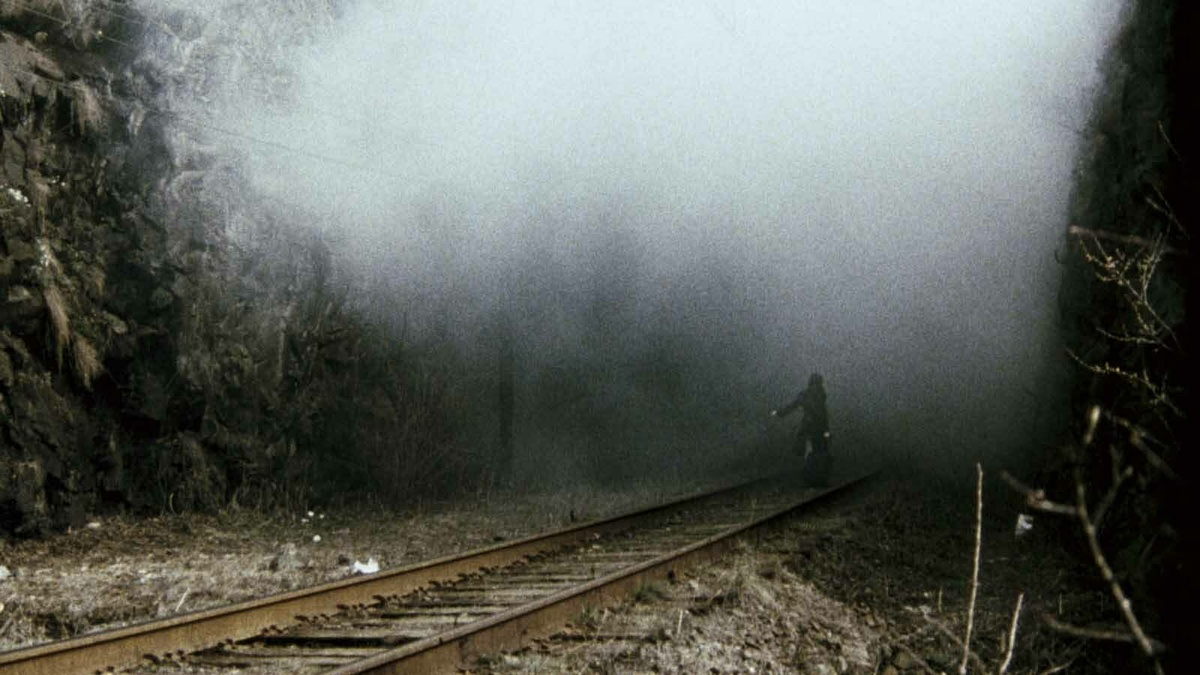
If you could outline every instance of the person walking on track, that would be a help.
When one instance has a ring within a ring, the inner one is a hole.
[[[810,377],[806,388],[790,403],[769,413],[774,417],[784,417],[798,409],[802,410],[803,416],[795,447],[796,452],[806,460],[802,474],[806,483],[812,486],[828,486],[832,465],[832,460],[830,452],[830,436],[825,391],[822,376],[814,372]]]

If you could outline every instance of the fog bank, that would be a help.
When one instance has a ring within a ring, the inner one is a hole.
[[[245,178],[265,195],[311,211],[364,276],[387,291],[416,334],[454,339],[470,365],[464,386],[479,445],[490,442],[499,337],[507,325],[514,336],[517,480],[578,475],[622,478],[688,465],[719,466],[733,458],[770,463],[777,457],[755,444],[791,433],[764,413],[792,397],[814,369],[826,375],[837,451],[898,453],[926,466],[1016,461],[1045,434],[1062,352],[1055,335],[1056,262],[1077,139],[1097,77],[1096,64],[1119,7],[1115,0],[989,2],[679,2],[362,2],[349,4],[314,40],[283,46],[292,75],[284,96],[248,89],[221,101],[217,119],[241,135],[210,138],[243,163]]]

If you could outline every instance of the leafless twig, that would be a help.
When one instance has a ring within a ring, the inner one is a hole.
[[[1156,672],[1162,673],[1162,669],[1157,657],[1157,652],[1151,640],[1146,634],[1132,609],[1132,604],[1117,580],[1100,546],[1095,525],[1089,512],[1086,499],[1086,488],[1081,467],[1076,467],[1075,474],[1077,515],[1083,528],[1092,556],[1118,607],[1138,646],[1147,657],[1153,660]]]
[[[1015,645],[1020,613],[1023,601],[1024,593],[1018,595],[1012,618],[1010,629],[1007,638],[1007,643],[1004,658],[998,670],[998,675],[1004,675],[1011,663]]]
[[[1098,531],[1101,528],[1104,517],[1111,506],[1125,481],[1132,477],[1134,472],[1132,467],[1126,466],[1123,470],[1119,471],[1115,477],[1112,485],[1092,514],[1092,521]]]
[[[1144,248],[1154,248],[1160,244],[1154,240],[1133,235],[1124,235],[1106,231],[1090,229],[1071,224],[1068,228],[1068,234],[1080,237],[1090,237],[1097,240],[1102,240]],[[1187,250],[1166,246],[1161,247],[1161,253],[1187,255]]]
[[[923,618],[939,632],[957,646],[963,647],[967,655],[970,662],[981,672],[986,672],[988,669],[982,658],[961,641],[963,640],[945,625],[926,614]]]
[[[1145,201],[1155,210],[1162,214],[1184,239],[1189,239],[1188,234],[1186,229],[1176,215],[1173,209],[1160,189],[1155,185],[1153,189],[1158,198],[1157,200],[1150,197],[1146,197]]]
[[[1178,161],[1183,164],[1184,160],[1182,155],[1177,149],[1166,130],[1161,120],[1157,121],[1157,128],[1160,134],[1167,146]]]
[[[1087,505],[1086,483],[1081,464],[1077,464],[1074,471],[1075,493],[1075,505],[1071,507],[1048,500],[1042,490],[1035,490],[1026,486],[1008,473],[1002,474],[1003,478],[1015,489],[1025,495],[1027,503],[1032,507],[1040,510],[1063,515],[1072,515],[1080,522],[1095,564],[1112,595],[1130,632],[1125,634],[1107,632],[1099,633],[1090,629],[1064,628],[1065,624],[1052,619],[1046,621],[1051,627],[1083,637],[1134,642],[1148,658],[1152,660],[1156,671],[1161,673],[1162,669],[1157,657],[1161,650],[1161,644],[1146,635],[1133,609],[1130,601],[1119,583],[1100,546],[1098,534],[1098,527],[1121,487],[1133,474],[1132,467],[1119,468],[1115,463],[1113,483],[1093,513]],[[1087,428],[1083,438],[1083,447],[1087,448],[1092,442],[1101,413],[1099,406],[1093,406],[1089,411]]]
[[[1162,457],[1149,446],[1146,441],[1154,442],[1161,447],[1162,443],[1156,440],[1143,429],[1123,418],[1106,412],[1107,417],[1114,423],[1129,431],[1129,443],[1144,454],[1149,464],[1172,480],[1179,481],[1180,476]]]
[[[1137,642],[1137,637],[1128,632],[1077,626],[1060,621],[1051,615],[1045,613],[1041,618],[1048,628],[1061,633],[1091,640],[1098,640],[1133,644]],[[1156,655],[1165,652],[1165,644],[1151,638],[1148,640]]]
[[[1074,516],[1076,512],[1073,507],[1051,501],[1046,496],[1044,490],[1031,488],[1022,483],[1005,470],[1001,476],[1013,489],[1025,496],[1027,505],[1036,510],[1048,513],[1070,516]]]
[[[178,614],[183,605],[187,599],[190,593],[190,588],[187,588],[175,606],[173,613]]]
[[[1053,675],[1068,669],[1074,664],[1074,659],[1067,662],[1067,663],[1052,667],[1046,670],[1039,673],[1039,675]]]
[[[1125,316],[1134,322],[1139,337],[1159,341],[1166,347],[1164,336],[1168,338],[1175,349],[1181,349],[1182,345],[1173,330],[1171,324],[1160,315],[1151,299],[1160,262],[1167,252],[1180,252],[1166,245],[1162,234],[1150,239],[1086,230],[1072,226],[1068,231],[1076,235],[1086,234],[1091,236],[1080,243],[1080,252],[1084,260],[1091,265],[1097,280],[1116,286],[1121,292],[1132,311]],[[1119,248],[1109,251],[1103,242],[1114,240],[1127,244],[1135,244],[1140,248],[1132,253]],[[1116,333],[1128,337],[1129,333]]]
[[[970,643],[973,626],[976,600],[977,596],[979,571],[981,551],[982,511],[982,496],[983,474],[981,464],[977,463],[976,516],[975,539],[972,580],[968,608],[967,620],[963,642],[963,654],[959,669],[960,675],[965,675],[967,671],[967,665],[970,654]]]
[[[893,642],[894,646],[908,654],[923,670],[923,671],[929,675],[937,675],[939,671],[932,668],[932,666],[915,652],[902,644],[898,642]]]
[[[1085,369],[1097,375],[1114,375],[1132,384],[1138,385],[1146,389],[1151,394],[1151,402],[1163,405],[1178,417],[1183,417],[1184,413],[1171,399],[1166,384],[1158,385],[1151,381],[1148,373],[1134,373],[1120,367],[1109,364],[1089,364],[1071,350],[1069,348],[1066,352],[1070,358],[1075,361]]]

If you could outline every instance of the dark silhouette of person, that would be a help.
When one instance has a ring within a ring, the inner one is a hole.
[[[829,448],[830,438],[826,397],[822,376],[814,372],[810,377],[806,387],[793,401],[779,409],[770,411],[773,417],[784,417],[797,409],[803,410],[803,417],[796,441],[795,451],[805,460],[803,476],[806,483],[815,486],[828,486],[831,470],[832,460]],[[811,445],[811,453],[807,450]]]

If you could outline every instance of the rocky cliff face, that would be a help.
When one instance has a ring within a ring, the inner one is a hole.
[[[221,99],[245,104],[250,89],[269,100],[286,81],[286,56],[273,53],[280,15],[308,7],[299,25],[325,26],[333,18],[325,1],[191,5],[176,3],[0,1],[0,377],[0,534],[27,536],[77,525],[86,514],[118,509],[159,510],[215,509],[233,503],[264,506],[371,493],[389,500],[463,484],[466,460],[448,452],[451,432],[442,373],[379,321],[370,323],[353,300],[366,295],[341,271],[334,248],[299,214],[257,196],[240,177],[237,161],[206,144],[205,132],[220,132]],[[240,58],[250,53],[257,67],[248,76]]]
[[[132,35],[111,16],[86,26],[72,25],[18,7],[0,10],[0,166],[0,531],[26,535],[77,524],[88,511],[136,500],[130,453],[162,436],[170,402],[165,390],[173,368],[172,332],[179,320],[178,273],[168,262],[171,239],[148,185],[172,171],[156,118],[146,113],[154,75],[138,67],[126,42]]]

